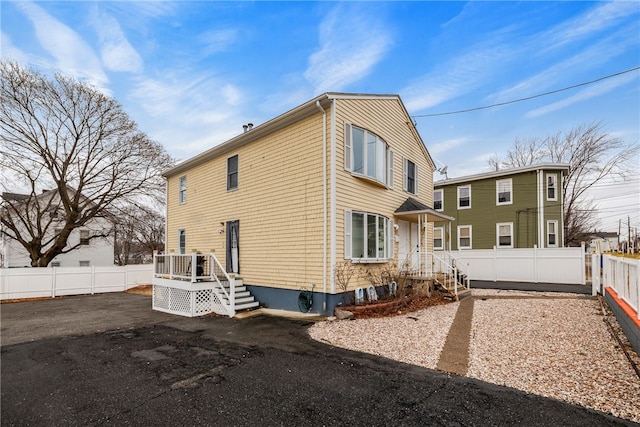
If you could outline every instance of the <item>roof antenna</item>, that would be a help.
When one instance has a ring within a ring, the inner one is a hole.
[[[440,174],[445,176],[445,179],[449,179],[448,178],[447,172],[448,168],[447,166],[443,166],[442,168],[436,170],[440,173]]]

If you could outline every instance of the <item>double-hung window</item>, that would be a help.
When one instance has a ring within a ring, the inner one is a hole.
[[[444,228],[442,227],[434,227],[433,249],[436,250],[443,250],[444,248]]]
[[[186,203],[187,199],[187,180],[186,176],[181,176],[179,179],[179,203],[182,204]]]
[[[418,167],[415,163],[410,160],[405,158],[403,161],[403,189],[408,192],[414,194],[418,194]]]
[[[558,220],[547,220],[547,247],[558,247]]]
[[[380,183],[388,187],[393,187],[393,152],[385,141],[373,133],[351,125],[347,123],[345,126],[345,169],[357,176],[364,177]]]
[[[186,252],[186,231],[185,229],[182,229],[178,230],[178,253],[181,254],[185,254]]]
[[[436,189],[438,190],[434,190],[434,210],[439,211],[443,211],[444,204],[444,200],[443,189]]]
[[[467,209],[471,208],[471,185],[461,186],[457,187],[458,209]]]
[[[90,239],[90,235],[89,230],[80,230],[80,245],[89,245]]]
[[[497,244],[497,248],[513,248],[513,223],[509,222],[510,223],[500,223],[496,224]]]
[[[227,191],[234,190],[238,188],[238,154],[228,158],[227,161]]]
[[[381,215],[365,212],[345,211],[345,241],[344,245],[346,259],[363,262],[384,262],[393,257],[393,221]]]
[[[547,201],[556,201],[557,199],[557,175],[555,174],[547,174],[546,176]]]
[[[457,227],[458,241],[458,249],[472,249],[472,225],[466,225]]]
[[[496,180],[496,205],[507,205],[512,204],[512,179],[510,178],[508,179]]]

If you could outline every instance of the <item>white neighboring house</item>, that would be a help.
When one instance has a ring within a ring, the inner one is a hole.
[[[79,244],[79,246],[69,252],[58,255],[51,261],[48,267],[110,266],[114,266],[114,236],[89,239],[90,236],[102,233],[106,230],[110,230],[113,226],[109,219],[102,217],[96,217],[83,227],[75,229],[71,232],[64,250]],[[31,260],[27,251],[21,244],[6,234],[4,225],[0,224],[0,267],[4,268],[21,267],[31,267]],[[57,215],[62,215],[53,208],[45,216],[50,223],[46,229],[44,241],[58,234],[64,223]],[[4,193],[3,198],[11,197],[15,200],[26,199],[26,195]],[[42,192],[45,194],[53,192]],[[56,193],[53,197],[58,197]]]

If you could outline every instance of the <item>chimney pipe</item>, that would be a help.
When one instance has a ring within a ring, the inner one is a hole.
[[[253,123],[248,123],[248,130],[251,130],[253,127]]]
[[[243,125],[244,132],[246,133],[248,129],[248,125]]]

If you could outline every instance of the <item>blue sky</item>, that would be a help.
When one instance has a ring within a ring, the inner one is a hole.
[[[1,1],[2,56],[42,70],[59,70],[90,82],[119,100],[144,132],[164,145],[175,158],[187,159],[242,132],[242,125],[249,122],[258,125],[325,91],[399,94],[417,123],[418,130],[439,167],[447,165],[449,178],[486,171],[488,156],[504,154],[516,138],[544,137],[599,120],[608,132],[631,143],[640,142],[640,71],[630,72],[592,84],[527,101],[467,113],[430,117],[421,116],[506,102],[586,82],[640,66],[640,2],[336,2],[126,2],[53,2]],[[632,225],[640,225],[640,181],[623,186],[604,183],[592,194],[598,198],[603,228],[613,229],[619,218],[632,217]]]

